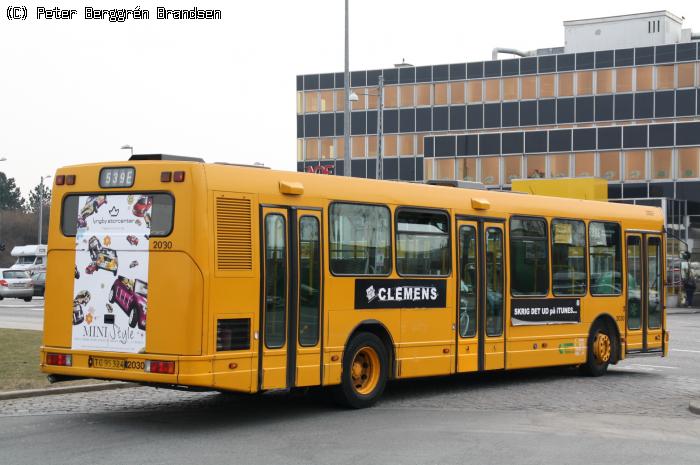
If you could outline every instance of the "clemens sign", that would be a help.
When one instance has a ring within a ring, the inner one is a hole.
[[[444,308],[446,304],[446,281],[422,279],[411,280],[403,279],[356,279],[355,284],[355,309],[425,308]]]
[[[511,321],[514,326],[525,325],[563,324],[580,322],[580,299],[565,299],[556,298],[552,299],[511,299]]]

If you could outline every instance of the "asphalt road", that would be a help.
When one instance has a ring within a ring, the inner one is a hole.
[[[25,302],[19,299],[3,299],[0,303],[0,328],[20,329],[39,330],[43,330],[43,308],[44,302],[43,298],[34,297],[31,302]]]
[[[322,392],[304,396],[284,395],[242,396],[172,391],[147,387],[0,401],[0,464],[198,464],[398,464],[539,464],[543,463],[564,464],[698,464],[700,455],[700,417],[687,411],[689,399],[700,398],[700,314],[669,314],[672,350],[670,358],[638,358],[624,361],[602,378],[583,378],[568,369],[548,369],[392,382],[377,407],[360,411],[338,410]]]

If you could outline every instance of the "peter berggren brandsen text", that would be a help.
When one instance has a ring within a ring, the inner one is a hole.
[[[88,6],[83,9],[83,19],[90,20],[102,20],[110,22],[124,22],[132,20],[147,20],[151,19],[151,11],[147,9],[142,9],[139,5],[132,9],[112,9],[96,8]],[[202,9],[197,7],[193,7],[189,9],[174,9],[162,7],[155,8],[155,15],[154,19],[163,20],[216,20],[222,18],[222,11],[218,9]],[[50,8],[44,7],[36,7],[36,19],[41,20],[70,20],[79,18],[77,9],[64,9],[57,7]]]

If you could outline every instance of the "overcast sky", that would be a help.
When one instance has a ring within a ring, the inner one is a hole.
[[[125,159],[129,154],[118,147],[131,143],[137,153],[164,153],[201,156],[208,162],[263,163],[275,169],[296,169],[295,75],[343,70],[344,0],[246,1],[79,2],[64,0],[49,3],[24,2],[31,11],[27,21],[8,21],[5,8],[21,2],[0,1],[0,157],[7,157],[0,169],[16,179],[24,194],[46,174],[51,174],[61,165]],[[585,2],[426,0],[350,0],[351,69],[386,68],[404,59],[415,66],[489,59],[493,46],[529,49],[563,46],[564,32],[561,21],[665,9],[686,18],[684,25],[700,32],[700,4],[696,1],[589,1]],[[83,7],[132,8],[138,5],[151,11],[151,20],[120,23],[83,19]],[[164,21],[155,19],[155,7],[189,8],[221,8],[222,21]],[[79,16],[71,21],[39,21],[33,18],[36,5],[78,9]]]

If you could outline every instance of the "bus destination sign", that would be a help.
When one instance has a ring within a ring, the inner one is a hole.
[[[581,314],[580,303],[580,299],[576,298],[556,298],[552,299],[511,299],[511,321],[514,326],[523,325],[537,325],[556,324],[579,323]]]
[[[422,308],[444,308],[446,304],[446,281],[434,279],[356,279],[355,284],[355,309],[362,309]]]

